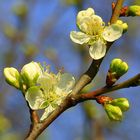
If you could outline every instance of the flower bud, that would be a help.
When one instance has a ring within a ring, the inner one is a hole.
[[[111,86],[123,75],[128,71],[128,67],[129,68],[127,63],[122,61],[121,59],[116,58],[114,59],[113,59],[110,65],[110,69],[108,70],[107,79],[106,77],[106,82],[107,86]]]
[[[122,25],[123,29],[123,33],[125,33],[128,29],[128,24],[127,23],[123,23]]]
[[[116,24],[120,25],[123,29],[123,33],[125,33],[128,29],[128,24],[123,22],[122,20],[117,20]]]
[[[128,70],[128,68],[129,68],[127,63],[122,61],[121,59],[120,59],[117,58],[113,59],[110,65],[110,71],[113,72],[114,72],[120,77],[125,74]]]
[[[20,75],[18,71],[16,71],[18,70],[12,67],[6,67],[8,68],[4,68],[4,75],[7,83],[13,86],[18,89],[20,88]]]
[[[125,98],[120,98],[112,100],[110,104],[115,105],[113,106],[117,106],[123,111],[127,111],[129,108],[129,101]]]
[[[14,39],[15,38],[17,34],[17,30],[13,27],[12,26],[7,24],[6,26],[6,23],[3,27],[3,31],[5,36],[11,39]]]
[[[136,5],[131,5],[133,6],[129,6],[128,11],[128,16],[140,16],[140,6]]]
[[[104,107],[107,114],[110,120],[117,121],[121,121],[123,116],[121,109],[117,106],[114,106],[110,104],[105,104]]]
[[[23,67],[21,71],[22,81],[23,79],[24,84],[25,84],[29,87],[34,86],[36,83],[39,76],[42,72],[41,68],[37,62],[31,62],[23,66]]]
[[[26,16],[28,11],[27,5],[23,3],[20,4],[13,7],[13,12],[18,16],[22,18]]]

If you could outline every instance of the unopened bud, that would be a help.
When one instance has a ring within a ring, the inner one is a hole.
[[[125,33],[128,29],[128,24],[127,23],[123,23],[122,25],[123,29],[123,33]]]
[[[27,5],[23,3],[20,4],[13,7],[13,12],[18,16],[22,18],[26,16],[28,11]]]
[[[116,58],[114,59],[113,59],[110,65],[110,71],[113,72],[114,72],[120,77],[125,74],[128,70],[129,69],[128,64],[120,59]]]
[[[37,62],[31,62],[23,66],[23,67],[21,71],[22,81],[23,79],[24,84],[25,84],[29,87],[34,86],[36,83],[39,76],[42,72],[41,68]]]
[[[6,37],[11,38],[9,39],[14,39],[16,37],[17,31],[15,28],[10,25],[4,25],[3,30],[4,33]]]
[[[125,98],[118,98],[113,100],[112,100],[110,104],[115,105],[113,106],[117,106],[123,111],[127,111],[129,108],[129,101]]]
[[[110,120],[117,121],[121,121],[123,117],[122,111],[121,110],[118,106],[114,106],[110,104],[106,104],[105,103],[104,108]]]
[[[112,86],[119,78],[127,72],[129,68],[127,63],[121,60],[121,59],[116,58],[112,60],[110,66],[110,70],[109,68],[106,80],[106,84],[109,86]]]
[[[17,69],[16,69],[12,67],[6,67],[8,68],[4,68],[4,75],[7,83],[13,86],[18,89],[20,88],[20,75]]]
[[[138,5],[132,5],[131,7],[130,5],[127,12],[129,13],[127,13],[129,17],[130,16],[140,16],[140,6]]]
[[[122,20],[117,20],[116,24],[120,25],[123,29],[123,33],[125,33],[128,29],[128,24],[123,22]]]

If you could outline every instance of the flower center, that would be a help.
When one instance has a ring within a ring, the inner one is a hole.
[[[50,91],[46,91],[48,92],[44,94],[46,101],[50,104],[56,101],[56,99],[57,101],[59,97],[60,96],[55,93],[55,89],[53,87],[48,90]]]

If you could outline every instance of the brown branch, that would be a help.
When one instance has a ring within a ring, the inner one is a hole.
[[[137,75],[119,84],[115,85],[111,87],[106,87],[106,86],[102,88],[96,90],[85,94],[82,94],[78,96],[77,97],[76,101],[77,100],[81,102],[85,100],[92,100],[96,98],[96,96],[97,96],[107,93],[117,90],[125,88],[134,87],[132,86],[137,86],[137,84],[136,84],[140,78],[140,74],[137,74]]]
[[[37,124],[39,123],[39,117],[36,111],[31,109],[27,101],[26,102],[29,109],[30,114],[30,118],[31,122],[29,131],[26,137],[26,138],[29,137],[30,133],[32,133],[32,131],[36,125]],[[26,90],[27,90],[26,86],[22,85],[22,94],[25,99]]]
[[[68,96],[60,106],[47,118],[44,122],[35,124],[35,125],[32,130],[28,137],[27,136],[26,140],[35,140],[44,130],[45,129],[62,113],[69,108],[75,105],[79,102],[77,97],[80,97],[80,94],[78,94],[81,90],[84,87],[92,81],[96,75],[99,70],[100,65],[103,59],[103,58],[99,60],[93,60],[91,65],[87,71],[82,75],[76,84],[72,92],[71,96]],[[116,4],[115,8],[110,21],[112,25],[118,18],[120,13],[120,8],[121,10],[122,6],[124,0],[118,0]],[[108,50],[112,44],[113,43],[108,43],[107,46]]]
[[[124,0],[117,0],[117,2],[113,11],[112,18],[111,16],[110,22],[111,24],[115,23],[118,19],[120,15],[121,10],[124,2]]]
[[[30,110],[31,118],[31,122],[34,124],[39,122],[39,118],[37,112],[31,109]]]
[[[135,86],[137,85],[135,85],[140,78],[140,74],[137,74],[137,75],[119,84],[115,85],[111,87],[104,87],[88,93],[84,94],[72,94],[65,99],[63,104],[60,105],[57,110],[53,112],[50,116],[50,117],[47,118],[46,121],[35,124],[35,125],[32,130],[30,134],[26,140],[34,140],[42,133],[44,129],[50,125],[57,117],[67,109],[71,107],[76,105],[78,103],[88,100],[95,100],[98,95],[100,95],[113,91],[120,89],[127,88]]]
[[[31,122],[29,131],[26,137],[27,138],[30,134],[31,132],[32,134],[32,131],[36,125],[37,124],[39,123],[39,117],[36,111],[35,111],[31,109],[30,108],[29,106],[30,116],[30,118]]]

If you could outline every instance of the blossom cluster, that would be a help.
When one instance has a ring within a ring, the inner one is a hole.
[[[45,109],[45,110],[40,120],[42,120],[46,119],[49,115],[51,113],[55,110],[57,106],[59,106],[64,99],[65,99],[68,94],[70,94],[75,83],[75,79],[74,78],[71,74],[67,73],[63,73],[59,72],[56,74],[53,73],[49,71],[49,67],[45,67],[47,68],[45,70],[39,63],[35,62],[31,62],[23,66],[20,73],[19,74],[18,70],[12,67],[8,68],[8,67],[4,69],[4,74],[7,82],[11,85],[23,91],[22,87],[26,87],[25,94],[25,99],[28,101],[30,108],[34,110]]]

